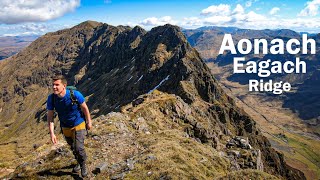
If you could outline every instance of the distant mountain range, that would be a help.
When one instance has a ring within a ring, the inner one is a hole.
[[[6,37],[0,37],[0,60],[4,59],[17,53],[22,49],[27,46],[32,42],[40,36],[8,36]]]

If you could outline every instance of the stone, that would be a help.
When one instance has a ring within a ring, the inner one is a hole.
[[[156,156],[152,155],[148,155],[145,160],[156,160],[157,159]]]
[[[116,122],[115,125],[117,129],[119,129],[120,132],[125,133],[123,132],[128,132],[129,131],[128,128],[125,123],[121,122]]]
[[[118,174],[111,177],[110,179],[113,180],[123,179],[126,173],[124,172],[119,174]]]
[[[127,168],[128,166],[129,170],[133,170],[134,168],[134,163],[136,163],[132,160],[128,159],[127,162]]]
[[[92,139],[95,140],[100,140],[102,138],[98,137],[100,136],[94,135]]]
[[[98,174],[96,173],[101,173],[106,171],[108,167],[108,164],[105,162],[104,162],[100,164],[95,168],[95,173]]]

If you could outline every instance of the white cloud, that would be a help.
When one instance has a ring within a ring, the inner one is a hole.
[[[236,7],[233,11],[233,13],[238,14],[243,14],[244,12],[244,8],[239,4],[238,3]]]
[[[141,21],[139,24],[146,26],[157,26],[167,24],[176,24],[176,20],[175,22],[170,16],[166,16],[159,18],[153,17],[147,18]]]
[[[111,3],[113,1],[111,0],[104,0],[104,3],[107,4]]]
[[[307,5],[303,10],[302,9],[298,15],[299,16],[316,16],[318,13],[318,9],[320,5],[320,0],[312,0],[314,1],[309,1],[306,3]]]
[[[0,36],[15,36],[34,35],[42,35],[48,32],[52,32],[63,29],[72,27],[75,24],[57,24],[37,23],[23,23],[25,24],[7,25],[1,25],[0,28]]]
[[[315,33],[319,33],[320,25],[320,18],[302,18],[292,19],[288,18],[286,19],[257,13],[253,11],[246,13],[244,7],[238,4],[238,5],[232,9],[230,6],[227,11],[213,11],[211,6],[201,11],[201,15],[207,15],[203,16],[188,18],[184,18],[182,22],[179,23],[179,25],[185,28],[193,28],[200,27],[205,25],[224,26],[233,26],[241,28],[252,29],[291,29],[297,31],[301,31]],[[273,8],[273,13],[277,13],[280,9],[279,7]],[[222,7],[224,6],[218,5],[217,7]],[[210,15],[209,10],[210,9],[212,10]],[[256,2],[255,0],[251,2]],[[203,13],[206,12],[206,14]]]
[[[231,14],[230,6],[229,8],[226,8],[230,10],[224,11],[213,11],[214,8],[210,7],[203,10],[201,14],[205,11],[206,12],[208,12],[208,9],[212,10],[210,11],[212,15],[203,19],[202,19],[204,24],[210,25],[227,26],[236,26],[234,25],[243,26],[252,22],[264,21],[267,19],[264,16],[251,11],[249,13],[245,13],[245,9],[239,4],[238,3],[234,9],[233,9]],[[219,4],[221,5],[215,6],[216,7],[224,7],[223,4]],[[214,9],[218,9],[220,8],[216,8]]]
[[[275,7],[271,9],[269,13],[271,15],[275,15],[279,10],[280,12],[280,8],[276,7]]]
[[[199,26],[203,25],[202,20],[200,18],[196,17],[191,17],[187,18],[184,18],[182,24],[184,26],[192,26],[190,27],[195,26]]]
[[[204,15],[214,15],[212,16],[219,15],[226,15],[230,14],[230,6],[226,4],[221,4],[217,6],[214,5],[210,6],[207,8],[202,10],[201,14]]]
[[[252,22],[263,21],[267,20],[265,16],[258,14],[253,11],[251,11],[247,14],[246,15],[246,21],[248,22]]]
[[[205,18],[204,21],[205,24],[224,24],[231,21],[232,19],[231,17],[227,16],[210,16],[212,17]]]
[[[40,22],[49,20],[57,18],[62,16],[67,13],[74,11],[80,4],[80,0],[27,0],[29,1],[21,0],[0,0],[0,24],[14,24],[28,22]]]
[[[32,32],[22,32],[24,33],[20,33],[12,34],[14,33],[8,34],[4,34],[0,37],[14,36],[26,36],[39,35],[38,33]]]

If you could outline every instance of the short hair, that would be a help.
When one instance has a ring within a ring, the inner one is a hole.
[[[54,81],[58,80],[62,80],[60,81],[64,84],[67,84],[67,80],[66,80],[65,76],[61,75],[56,75],[52,77],[53,82]]]

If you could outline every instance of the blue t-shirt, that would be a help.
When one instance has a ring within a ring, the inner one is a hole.
[[[81,109],[78,108],[78,104],[76,102],[73,106],[72,103],[70,91],[68,88],[64,97],[60,98],[57,95],[52,94],[49,95],[47,101],[47,110],[53,110],[55,109],[58,114],[59,119],[60,121],[61,127],[68,127],[68,128],[76,126],[80,124],[84,121],[84,117],[81,116]],[[73,90],[75,98],[76,98],[80,105],[81,104],[85,101],[85,100],[83,96],[79,91]],[[54,104],[54,108],[53,106],[52,97],[54,95],[55,96]]]

